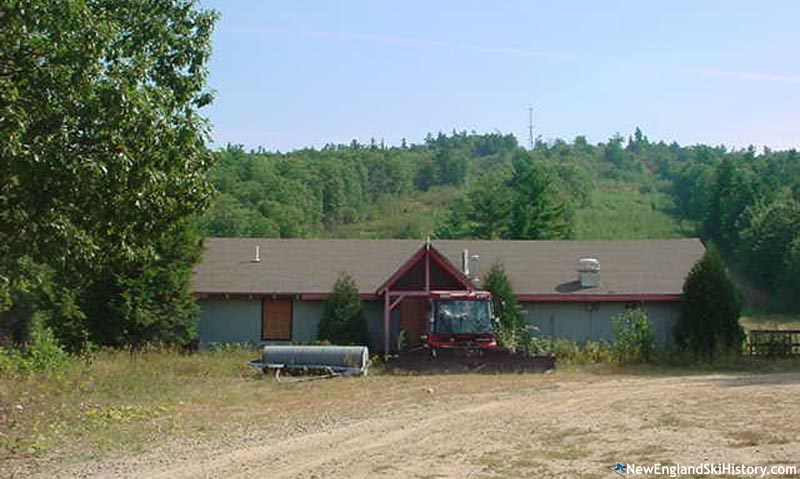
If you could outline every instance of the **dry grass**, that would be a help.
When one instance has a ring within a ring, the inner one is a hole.
[[[86,460],[128,456],[176,440],[212,441],[220,438],[283,428],[287,436],[298,436],[329,422],[370,420],[389,411],[404,410],[414,421],[434,410],[447,410],[450,401],[487,402],[518,396],[522,404],[541,404],[533,412],[513,409],[503,412],[505,419],[487,430],[493,434],[500,424],[511,435],[501,437],[502,449],[470,441],[448,448],[437,461],[460,461],[481,469],[484,477],[551,477],[558,472],[571,471],[585,476],[587,463],[596,472],[622,458],[643,463],[662,462],[687,456],[691,450],[676,448],[676,438],[706,436],[700,424],[716,424],[719,447],[750,454],[755,447],[778,452],[794,445],[800,425],[784,420],[799,409],[796,397],[785,393],[792,384],[779,376],[737,375],[721,376],[714,385],[695,386],[687,373],[708,372],[673,368],[591,368],[550,375],[535,374],[390,376],[385,375],[280,385],[245,364],[257,354],[243,350],[180,356],[173,353],[148,353],[132,359],[125,353],[103,352],[90,363],[75,363],[63,373],[22,378],[0,378],[0,470],[44,470]],[[800,370],[798,361],[774,361],[767,370]],[[372,464],[376,476],[392,476],[397,463]],[[639,437],[623,450],[613,446],[620,435]],[[774,396],[776,388],[785,390],[781,396]],[[683,383],[696,392],[683,392]],[[634,391],[626,382],[638,385]],[[651,391],[649,384],[662,389]],[[603,391],[586,394],[582,390]]]
[[[293,384],[278,384],[245,363],[258,355],[245,349],[222,352],[202,352],[188,357],[169,352],[154,352],[132,357],[122,352],[102,351],[89,363],[77,361],[64,371],[27,377],[0,377],[0,470],[5,461],[35,461],[40,458],[98,458],[138,451],[155,441],[189,437],[208,438],[257,423],[261,426],[344,411],[360,410],[366,413],[395,401],[410,400],[424,403],[437,396],[468,392],[496,392],[525,387],[551,379],[540,376],[530,376],[521,381],[515,376],[496,377],[488,376],[406,377],[371,375],[366,377]]]
[[[800,314],[778,314],[768,313],[759,314],[756,313],[740,317],[740,323],[745,330],[763,329],[770,330],[800,330]]]

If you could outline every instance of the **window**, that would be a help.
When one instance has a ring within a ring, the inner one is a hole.
[[[434,332],[440,334],[478,334],[493,333],[491,318],[490,301],[466,300],[438,300],[434,302],[435,313]]]
[[[264,299],[262,303],[262,325],[261,340],[291,340],[292,328],[292,299]]]

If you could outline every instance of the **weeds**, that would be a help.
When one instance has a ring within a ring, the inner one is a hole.
[[[644,312],[637,310],[629,310],[624,313],[614,316],[612,320],[617,339],[614,344],[614,356],[616,361],[622,363],[631,363],[646,362],[650,360],[655,348],[655,338],[653,332],[652,324]]]
[[[64,369],[69,362],[70,356],[59,344],[51,330],[45,326],[41,318],[35,317],[31,319],[30,330],[30,340],[22,349],[6,348],[0,347],[0,376],[13,375],[27,375],[46,372],[54,372]]]
[[[69,355],[55,368],[51,360],[36,359],[36,367],[25,368],[25,375],[17,372],[0,376],[0,459],[21,455],[38,454],[55,450],[65,451],[90,445],[93,451],[117,450],[145,443],[146,439],[164,426],[162,419],[167,417],[184,419],[179,425],[190,432],[215,419],[214,409],[229,401],[236,402],[240,389],[259,376],[245,364],[253,353],[243,348],[223,352],[211,351],[185,357],[169,350],[132,355],[124,351],[98,350],[89,361]],[[190,404],[197,405],[206,416],[183,415]],[[10,353],[24,356],[28,351]],[[30,361],[24,357],[18,361]]]

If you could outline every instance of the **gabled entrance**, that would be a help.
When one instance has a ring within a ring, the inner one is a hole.
[[[383,353],[387,354],[393,351],[390,342],[390,321],[392,311],[400,305],[400,327],[405,330],[407,339],[413,345],[425,331],[428,314],[428,298],[432,290],[473,291],[475,288],[471,281],[443,255],[431,245],[429,240],[390,277],[375,293],[379,296],[383,296],[384,303],[383,326]]]

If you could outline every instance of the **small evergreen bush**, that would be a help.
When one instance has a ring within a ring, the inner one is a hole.
[[[345,344],[367,345],[369,341],[367,325],[363,312],[363,306],[356,283],[353,278],[346,274],[341,274],[334,285],[331,295],[325,304],[323,314],[320,320],[318,339],[329,341],[333,344],[347,345]]]
[[[485,288],[491,292],[494,312],[498,319],[497,330],[498,341],[503,346],[512,350],[523,349],[526,344],[530,343],[531,336],[524,319],[522,309],[517,300],[503,266],[499,263],[492,266],[485,279]]]
[[[675,339],[679,347],[705,359],[712,359],[716,354],[739,353],[744,339],[744,333],[738,321],[741,309],[741,302],[737,291],[727,275],[723,264],[715,247],[709,247],[705,254],[693,267],[686,279],[683,288],[682,314],[674,330]]]

